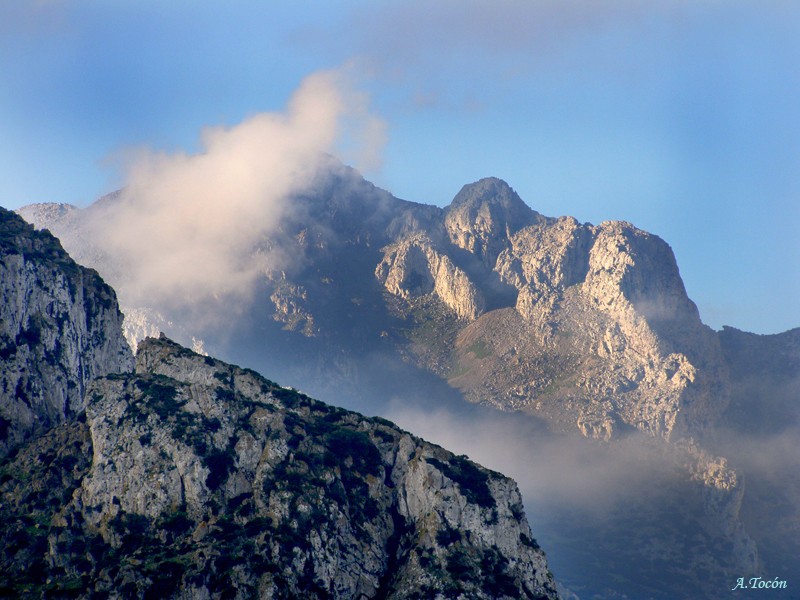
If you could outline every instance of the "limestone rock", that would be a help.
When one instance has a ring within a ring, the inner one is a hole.
[[[457,349],[455,360],[459,387],[476,400],[490,397],[497,408],[514,408],[534,404],[545,409],[536,411],[563,427],[576,427],[585,435],[609,440],[624,424],[667,439],[703,431],[720,416],[727,403],[727,374],[716,335],[701,323],[696,307],[687,297],[670,247],[661,240],[626,223],[608,222],[599,226],[581,225],[569,217],[528,226],[510,237],[510,246],[500,253],[495,269],[502,281],[517,288],[516,313],[522,320],[500,311],[490,325],[476,322],[467,338],[493,349],[484,359],[481,374],[471,378],[463,373],[470,359]],[[497,347],[488,338],[498,339]],[[552,376],[557,363],[558,375]],[[551,413],[548,404],[559,413]]]
[[[524,227],[545,219],[529,208],[505,182],[496,178],[486,178],[463,187],[446,210],[444,225],[451,240],[457,247],[462,248],[479,257],[486,267],[493,268],[498,256],[509,244],[510,235]]]
[[[448,256],[436,250],[430,240],[421,236],[414,236],[384,248],[384,259],[376,268],[375,275],[390,293],[407,300],[433,293],[443,302],[454,311],[459,318],[474,320],[485,310],[485,301],[482,294],[462,269],[458,268]]]
[[[96,272],[79,266],[66,254],[56,239],[46,231],[38,232],[13,213],[0,208],[0,302],[3,306],[0,327],[0,456],[5,455],[12,447],[82,411],[85,388],[98,375],[124,372],[132,366],[131,352],[122,334],[122,318],[113,289],[107,286]]]
[[[687,295],[671,248],[662,240],[627,223],[581,224],[571,217],[547,218],[529,208],[505,182],[491,177],[464,186],[446,209],[400,201],[341,166],[320,177],[315,193],[293,199],[297,208],[268,243],[281,247],[284,255],[300,257],[279,276],[266,274],[261,307],[231,318],[267,319],[300,336],[331,345],[326,354],[346,357],[359,356],[366,345],[379,346],[374,340],[398,340],[395,357],[411,357],[421,367],[447,377],[471,400],[506,410],[526,410],[546,419],[558,428],[569,428],[606,438],[629,426],[668,439],[689,435],[698,437],[721,417],[729,398],[729,378],[716,334],[701,323],[697,309]],[[102,249],[92,248],[80,219],[91,221],[114,204],[113,195],[84,210],[46,204],[21,210],[39,224],[50,224],[89,260],[102,262]],[[437,299],[459,319],[459,324],[446,323],[448,331],[430,332],[443,319],[430,299]],[[349,360],[321,365],[308,358],[306,380]],[[465,350],[477,343],[492,351],[478,361]],[[187,341],[190,337],[177,332],[181,314],[164,318],[174,324],[169,333]],[[461,348],[439,343],[459,336],[473,341]],[[119,265],[106,264],[103,271],[118,277]],[[307,344],[299,339],[296,346],[306,353]],[[194,337],[203,338],[204,334],[185,327]],[[484,325],[490,321],[503,339]],[[275,336],[284,347],[288,338]]]

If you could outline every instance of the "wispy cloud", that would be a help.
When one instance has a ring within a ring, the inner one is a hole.
[[[124,152],[124,190],[118,201],[100,213],[102,220],[93,225],[97,243],[126,277],[116,284],[124,305],[143,305],[174,308],[201,303],[210,298],[234,302],[248,298],[257,275],[281,260],[267,241],[291,206],[288,198],[309,186],[327,153],[338,153],[356,164],[372,168],[378,165],[385,132],[383,122],[369,111],[368,97],[354,90],[348,68],[314,73],[303,80],[283,112],[255,114],[233,127],[209,127],[203,131],[199,153],[164,153],[143,148]]]

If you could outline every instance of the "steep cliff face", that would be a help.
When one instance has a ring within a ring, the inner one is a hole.
[[[527,208],[506,184],[490,178],[465,187],[445,212],[444,223],[452,247],[424,234],[407,234],[386,248],[375,275],[389,293],[409,303],[410,308],[396,313],[404,317],[413,309],[413,301],[427,296],[438,299],[464,322],[454,344],[434,350],[415,346],[420,363],[447,377],[468,399],[506,410],[524,410],[544,417],[560,429],[577,429],[587,436],[610,439],[629,426],[666,439],[701,435],[724,412],[728,398],[726,370],[716,334],[701,323],[697,309],[686,294],[673,253],[665,242],[624,222],[607,222],[598,226],[582,225],[572,218],[548,219]]]
[[[89,386],[85,421],[66,424],[26,448],[2,468],[3,567],[1,587],[23,593],[82,591],[78,596],[109,592],[160,597],[209,598],[223,592],[245,597],[415,598],[557,598],[543,553],[532,538],[515,482],[412,436],[383,419],[371,419],[315,401],[245,370],[193,353],[164,338],[146,340],[138,350],[135,373],[98,378]],[[26,490],[25,479],[38,477],[40,470],[59,485]]]
[[[486,307],[485,299],[480,291],[463,270],[456,266],[448,256],[436,250],[432,242],[424,236],[413,236],[384,248],[384,258],[376,268],[375,275],[389,293],[407,300],[430,294],[434,294],[461,319],[473,320],[482,314]]]
[[[114,292],[95,271],[78,266],[64,251],[58,241],[47,232],[38,232],[13,213],[0,208],[0,301],[3,307],[0,330],[0,456],[4,456],[12,447],[82,411],[85,388],[95,376],[129,370],[132,366],[131,352],[122,335],[122,319]]]
[[[84,210],[72,205],[56,203],[33,204],[21,208],[16,212],[38,230],[47,230],[56,235],[69,256],[80,265],[99,271],[106,282],[113,287],[116,293],[123,289],[128,276],[118,257],[114,257],[101,243],[107,220],[123,196],[120,191],[105,195]],[[123,334],[130,348],[135,352],[138,342],[149,336],[157,336],[160,331],[167,331],[188,341],[192,339],[191,331],[187,331],[184,323],[177,323],[166,316],[159,307],[124,304],[125,300],[120,293],[119,300],[123,314]],[[202,340],[194,340],[198,345],[202,347]]]

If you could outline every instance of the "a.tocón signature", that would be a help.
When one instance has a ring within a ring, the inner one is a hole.
[[[746,585],[744,576],[737,579],[737,583],[731,591],[738,589],[785,589],[788,587],[787,582],[776,577],[774,580],[766,580],[760,577],[751,577]]]

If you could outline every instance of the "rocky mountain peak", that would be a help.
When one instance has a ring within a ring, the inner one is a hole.
[[[498,256],[509,244],[509,237],[521,229],[544,219],[540,215],[527,206],[513,189],[501,179],[490,177],[464,186],[445,210],[444,224],[452,243],[478,256],[487,267],[493,268]]]
[[[522,209],[531,210],[507,182],[497,177],[486,177],[472,183],[465,184],[453,199],[449,208],[451,210],[459,209],[465,206],[479,206],[483,204],[494,204],[508,207],[515,206]]]

